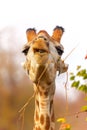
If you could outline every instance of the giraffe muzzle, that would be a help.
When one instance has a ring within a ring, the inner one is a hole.
[[[39,49],[35,48],[33,49],[34,51],[34,53],[46,53],[47,51],[43,49]]]

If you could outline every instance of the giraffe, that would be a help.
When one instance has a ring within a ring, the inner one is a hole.
[[[27,38],[27,42],[24,46],[22,52],[25,54],[26,58],[25,62],[24,62],[23,66],[29,77],[32,80],[34,88],[35,94],[35,104],[34,121],[34,125],[33,130],[55,130],[55,122],[54,109],[53,100],[55,92],[55,83],[56,73],[58,70],[59,74],[66,72],[68,68],[67,63],[66,65],[62,59],[61,61],[61,57],[64,51],[62,44],[60,44],[60,41],[64,30],[62,27],[58,26],[56,26],[53,31],[53,33],[51,37],[45,30],[40,30],[37,34],[35,28],[31,28],[27,29],[26,34]]]

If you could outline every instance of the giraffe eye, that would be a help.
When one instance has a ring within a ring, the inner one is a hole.
[[[55,47],[57,51],[60,56],[62,55],[64,51],[62,50],[60,46],[57,46]]]
[[[25,44],[25,45],[22,50],[22,51],[26,56],[30,47],[29,45]]]

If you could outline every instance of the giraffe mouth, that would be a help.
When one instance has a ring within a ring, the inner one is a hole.
[[[43,48],[44,49],[38,48],[33,48],[33,51],[35,59],[37,63],[38,64],[42,65],[47,63],[48,59],[48,57],[49,55],[47,50]]]
[[[34,53],[45,54],[43,53],[48,53],[48,51],[44,49],[33,48]]]

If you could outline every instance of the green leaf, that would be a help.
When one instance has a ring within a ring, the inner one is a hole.
[[[86,73],[86,69],[84,69],[80,70],[77,74],[77,76],[82,76],[83,78]]]
[[[80,86],[79,86],[78,90],[80,90],[86,93],[87,93],[87,85],[83,84]]]
[[[81,67],[79,64],[76,69],[77,70],[79,70]]]
[[[70,130],[70,128],[66,128],[65,130]]]
[[[86,116],[85,121],[87,121],[87,117]]]
[[[81,110],[87,112],[87,106],[82,106]]]
[[[72,72],[70,72],[70,75],[74,75],[74,73]]]
[[[74,74],[73,76],[70,77],[70,80],[74,80],[75,78]]]
[[[84,74],[83,78],[84,80],[87,79],[87,73],[85,74]]]
[[[87,96],[83,99],[86,101],[87,101]]]
[[[74,87],[78,88],[80,83],[80,81],[75,81],[70,85],[73,87]]]

